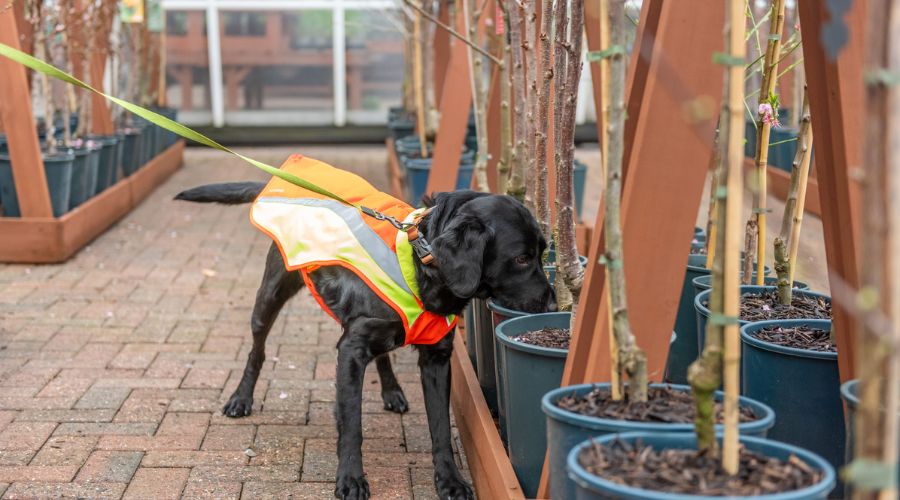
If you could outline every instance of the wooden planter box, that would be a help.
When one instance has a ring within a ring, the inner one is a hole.
[[[0,218],[0,234],[5,235],[0,241],[0,262],[17,263],[58,263],[66,260],[138,205],[159,185],[163,182],[182,165],[185,144],[183,139],[155,157],[131,176],[123,179],[78,207],[58,218]]]

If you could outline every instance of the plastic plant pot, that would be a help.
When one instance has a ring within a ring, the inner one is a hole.
[[[831,332],[832,324],[830,320],[774,320],[748,324],[741,328],[742,354],[742,394],[766,404],[773,408],[779,418],[767,437],[807,449],[824,457],[836,469],[844,464],[845,435],[843,409],[840,394],[840,380],[837,361],[837,353],[812,351],[773,344],[754,337],[753,333],[768,327],[778,326],[787,327],[806,326]]]
[[[67,151],[75,157],[72,163],[71,185],[68,208],[70,210],[82,204],[88,197],[88,187],[90,163],[92,162],[96,173],[96,161],[90,162],[91,151],[90,147],[86,146],[79,148],[71,148]]]
[[[546,421],[540,409],[540,401],[545,393],[559,387],[568,350],[543,347],[515,341],[515,337],[528,332],[549,328],[569,329],[571,322],[571,312],[555,312],[527,315],[505,321],[496,327],[497,351],[496,367],[497,371],[497,386],[504,391],[499,416],[501,422],[505,421],[508,450],[511,463],[527,498],[534,498],[537,493],[547,444]]]
[[[842,400],[846,403],[847,409],[846,431],[845,462],[848,463],[853,459],[853,451],[855,447],[856,419],[860,404],[859,393],[859,380],[850,380],[841,385],[840,392]],[[848,485],[845,497],[849,499],[852,495],[852,489]],[[900,477],[900,459],[898,463],[897,477]],[[900,413],[896,417],[900,420]]]
[[[698,356],[696,333],[696,315],[693,309],[693,300],[694,296],[691,283],[694,278],[705,275],[709,275],[710,271],[706,267],[706,255],[689,255],[686,272],[683,283],[674,328],[675,336],[670,345],[665,374],[665,380],[674,383],[687,383],[687,368]]]
[[[72,166],[75,156],[67,152],[49,156],[43,152],[44,168],[54,217],[59,217],[68,211],[71,192],[72,172]],[[21,215],[14,183],[11,160],[8,154],[0,154],[0,198],[3,204],[4,217],[21,217]]]
[[[466,343],[467,353],[472,366],[475,370],[477,375],[476,355],[475,346],[475,328],[473,310],[473,305],[471,302],[466,308],[464,312],[464,319],[466,338]]]
[[[8,146],[7,139],[5,135],[6,134],[0,134],[0,154],[4,154],[8,152]]]
[[[391,119],[388,123],[388,127],[394,139],[396,140],[414,133],[415,129],[415,122],[407,117],[398,117],[395,119]]]
[[[122,162],[123,176],[128,177],[134,173],[141,165],[142,155],[141,151],[142,145],[141,134],[141,130],[136,128],[123,130],[124,137],[123,144]]]
[[[471,303],[474,328],[475,365],[479,383],[488,406],[492,414],[496,416],[498,409],[496,381],[494,362],[495,364],[494,327],[490,311],[485,301],[481,299],[473,299]]]
[[[407,135],[395,141],[395,149],[398,155],[402,157],[416,154],[419,155],[421,154],[420,140],[418,135]],[[430,141],[426,143],[426,149],[429,155],[432,153],[434,144]]]
[[[587,166],[583,163],[575,159],[574,164],[574,184],[575,206],[576,213],[580,219],[582,212],[587,173]]]
[[[708,274],[706,275],[698,277],[691,281],[694,288],[695,295],[711,288],[711,282],[712,276]],[[776,286],[779,278],[772,276],[766,276],[764,279],[765,286]],[[808,290],[811,288],[806,283],[794,280],[793,289]],[[755,272],[753,278],[755,281]]]
[[[115,135],[109,136],[90,136],[90,139],[99,142],[102,146],[99,157],[98,168],[98,173],[95,182],[95,192],[99,193],[115,183],[117,166],[116,157],[120,137]]]
[[[615,483],[591,474],[580,465],[578,458],[587,447],[597,445],[608,445],[617,439],[632,444],[638,441],[656,450],[663,449],[696,449],[697,445],[696,437],[693,433],[671,434],[644,432],[629,432],[622,434],[605,436],[595,440],[589,439],[575,446],[567,455],[567,469],[572,479],[577,485],[577,493],[571,497],[581,500],[608,499],[665,500],[688,499],[721,499],[725,497],[675,494],[642,489]],[[836,476],[834,468],[821,457],[814,453],[798,447],[767,439],[742,435],[740,439],[742,444],[746,449],[765,456],[785,460],[795,456],[812,468],[823,472],[823,477],[818,483],[803,489],[775,494],[740,498],[748,498],[772,500],[791,500],[824,499],[834,489]]]
[[[694,433],[694,423],[672,423],[638,422],[591,417],[567,411],[557,406],[556,402],[561,398],[567,396],[581,396],[596,388],[610,388],[609,382],[600,384],[585,384],[563,387],[549,392],[542,398],[541,407],[547,418],[547,434],[551,499],[566,499],[575,498],[575,484],[566,474],[566,457],[571,449],[584,440],[617,433],[635,431],[677,433]],[[754,421],[739,424],[740,434],[759,437],[766,437],[766,432],[775,423],[775,413],[768,406],[745,397],[739,397],[739,406],[751,408],[758,419]],[[651,384],[651,387],[669,387],[675,390],[690,391],[690,387],[686,385]],[[721,400],[724,396],[720,390],[715,393],[716,400]],[[717,425],[716,429],[721,429],[722,425]]]
[[[491,408],[499,414],[500,408],[505,402],[501,400],[505,395],[505,388],[498,386],[504,382],[498,375],[500,371],[496,365],[496,353],[499,348],[495,333],[497,326],[510,319],[526,316],[528,313],[503,307],[491,298],[484,302],[489,313],[489,320],[484,337],[478,340],[479,352],[479,379],[482,383],[483,392],[486,385],[491,387],[491,392],[494,396],[495,406]],[[499,422],[500,435],[503,441],[507,443],[507,434],[506,421],[500,417]],[[491,338],[489,345],[486,337]]]
[[[110,186],[114,185],[121,179],[125,177],[123,168],[123,164],[125,140],[125,133],[117,133],[115,136],[117,141],[115,145],[113,163],[114,161],[114,167],[110,178],[111,178]]]
[[[409,201],[414,205],[418,205],[421,201],[425,193],[432,163],[432,159],[409,159],[404,162],[407,170],[407,188],[409,192]],[[471,185],[471,183],[474,167],[473,163],[460,164],[457,178],[456,189],[468,189]]]
[[[697,334],[698,347],[701,351],[705,341],[706,327],[710,312],[708,308],[705,304],[708,300],[711,289],[700,293],[695,297],[694,304],[696,312],[697,322]],[[740,290],[741,296],[754,293],[760,293],[766,291],[772,291],[777,288],[773,286],[741,285]],[[825,298],[830,303],[831,299],[827,295],[807,290],[800,290],[796,289],[792,292],[795,295]],[[751,322],[740,319],[740,325],[743,326]],[[819,319],[817,318],[808,318],[811,319]]]

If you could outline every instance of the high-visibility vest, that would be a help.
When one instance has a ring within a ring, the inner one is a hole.
[[[353,272],[368,285],[370,289],[397,312],[403,322],[406,344],[435,344],[457,325],[455,316],[442,316],[425,310],[420,299],[413,260],[413,250],[404,231],[400,231],[389,222],[362,214],[358,209],[273,177],[252,205],[250,217],[253,224],[273,239],[280,251],[287,269],[300,271],[308,289],[321,307],[334,319],[338,319],[316,291],[308,274],[323,266],[341,266]],[[401,221],[410,221],[419,213],[409,205],[376,189],[359,176],[302,155],[292,155],[280,168],[328,190],[355,204],[370,208]]]

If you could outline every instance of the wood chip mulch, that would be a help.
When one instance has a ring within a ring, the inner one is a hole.
[[[837,352],[836,345],[832,343],[829,332],[821,329],[804,326],[790,327],[772,326],[750,333],[751,336],[763,341],[782,346],[813,351],[820,352]]]
[[[667,386],[663,387],[652,387],[648,389],[648,401],[644,403],[631,403],[625,399],[613,402],[609,388],[597,388],[582,396],[568,396],[560,398],[556,403],[558,407],[571,412],[592,417],[642,422],[679,423],[693,423],[695,416],[694,400],[690,392],[676,390]],[[748,407],[741,406],[740,411],[740,422],[748,422],[758,420],[758,416]],[[716,417],[718,422],[722,422],[723,412],[721,403],[716,403]]]
[[[590,473],[618,484],[654,491],[712,496],[754,496],[793,491],[808,487],[821,481],[823,474],[793,455],[786,462],[741,449],[739,473],[731,477],[722,469],[720,460],[693,450],[671,449],[657,451],[639,442],[633,444],[615,441],[606,446],[595,445],[585,448],[578,458],[581,466]]]
[[[568,350],[571,336],[569,329],[547,328],[539,330],[525,333],[512,339],[522,343],[548,348],[563,349]]]
[[[779,303],[777,292],[772,290],[759,293],[744,294],[741,298],[741,319],[752,322],[779,319],[832,319],[832,305],[822,297],[812,296],[797,293],[793,293],[791,306],[786,306]]]

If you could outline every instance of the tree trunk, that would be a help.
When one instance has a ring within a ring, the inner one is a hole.
[[[507,0],[509,19],[508,27],[510,39],[512,84],[511,82],[514,122],[514,147],[511,160],[512,165],[507,194],[521,201],[525,200],[525,168],[528,162],[527,133],[527,95],[525,62],[526,50],[523,46],[522,33],[524,29],[525,14],[521,5],[516,0]]]
[[[535,205],[538,224],[544,236],[548,241],[552,241],[550,218],[547,154],[547,144],[549,124],[550,96],[554,75],[554,70],[551,66],[553,50],[551,40],[553,17],[553,2],[549,0],[544,0],[543,5],[540,39],[540,70],[542,74],[541,85],[537,95],[535,116],[537,116],[535,135],[535,170],[536,174],[535,187]]]
[[[528,153],[525,171],[525,205],[537,218],[538,212],[536,203],[537,183],[536,137],[538,109],[538,79],[539,54],[537,34],[537,15],[534,1],[524,1],[525,15],[525,40],[522,45],[528,80],[526,134],[528,145],[527,149]]]
[[[642,402],[647,400],[646,356],[638,346],[630,328],[627,306],[622,243],[621,217],[622,173],[624,145],[626,56],[624,52],[626,41],[625,24],[627,20],[625,14],[625,0],[609,0],[609,10],[611,41],[612,47],[622,47],[621,51],[614,51],[610,57],[610,104],[608,128],[608,142],[609,154],[607,166],[607,183],[605,197],[605,212],[604,225],[606,246],[604,255],[609,281],[609,306],[613,317],[612,329],[616,342],[620,382],[626,378],[621,375],[627,375],[628,381],[627,395],[630,402]]]

